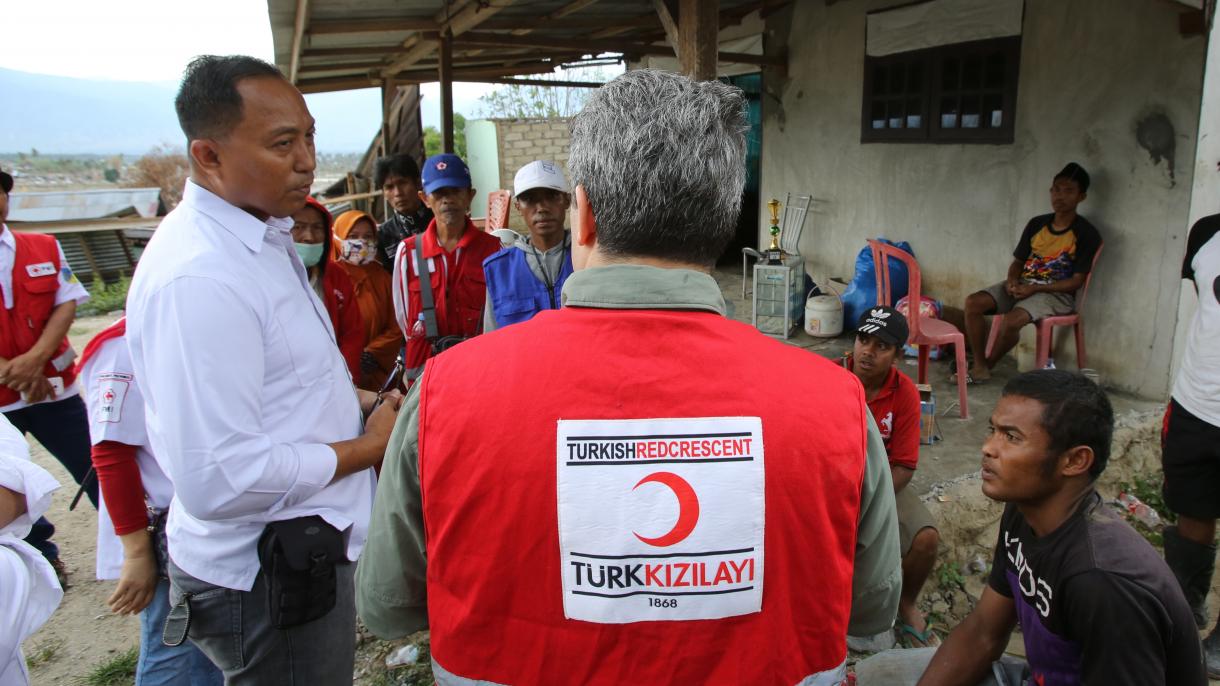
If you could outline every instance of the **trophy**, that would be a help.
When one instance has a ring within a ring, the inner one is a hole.
[[[771,242],[765,253],[766,257],[766,263],[770,265],[780,265],[783,261],[784,253],[779,244],[779,236],[780,232],[779,221],[779,211],[781,204],[778,200],[773,198],[767,203],[771,216],[771,224],[769,230],[771,237]]]

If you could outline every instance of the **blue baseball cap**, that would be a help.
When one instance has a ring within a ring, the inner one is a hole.
[[[447,187],[462,188],[472,188],[472,182],[469,170],[465,162],[457,155],[449,153],[443,153],[429,157],[425,162],[422,171],[423,190],[426,194],[430,194],[441,188]]]

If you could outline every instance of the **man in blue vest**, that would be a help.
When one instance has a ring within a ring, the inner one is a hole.
[[[515,206],[522,215],[529,230],[529,238],[520,238],[512,245],[487,258],[483,263],[488,293],[484,314],[484,331],[527,320],[542,310],[559,308],[563,284],[572,272],[571,239],[564,227],[564,219],[570,204],[569,188],[561,168],[552,161],[532,161],[517,172],[514,179]]]

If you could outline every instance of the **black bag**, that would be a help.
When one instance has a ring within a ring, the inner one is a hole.
[[[258,543],[261,572],[265,579],[271,620],[277,628],[284,629],[303,624],[326,615],[334,607],[336,600],[336,565],[348,564],[342,533],[319,516],[311,516],[268,523]]]

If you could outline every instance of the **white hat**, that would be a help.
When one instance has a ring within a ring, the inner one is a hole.
[[[514,178],[514,198],[529,190],[537,188],[546,188],[555,190],[565,193],[570,193],[569,188],[561,168],[553,162],[544,160],[537,160],[527,164],[518,170]]]

